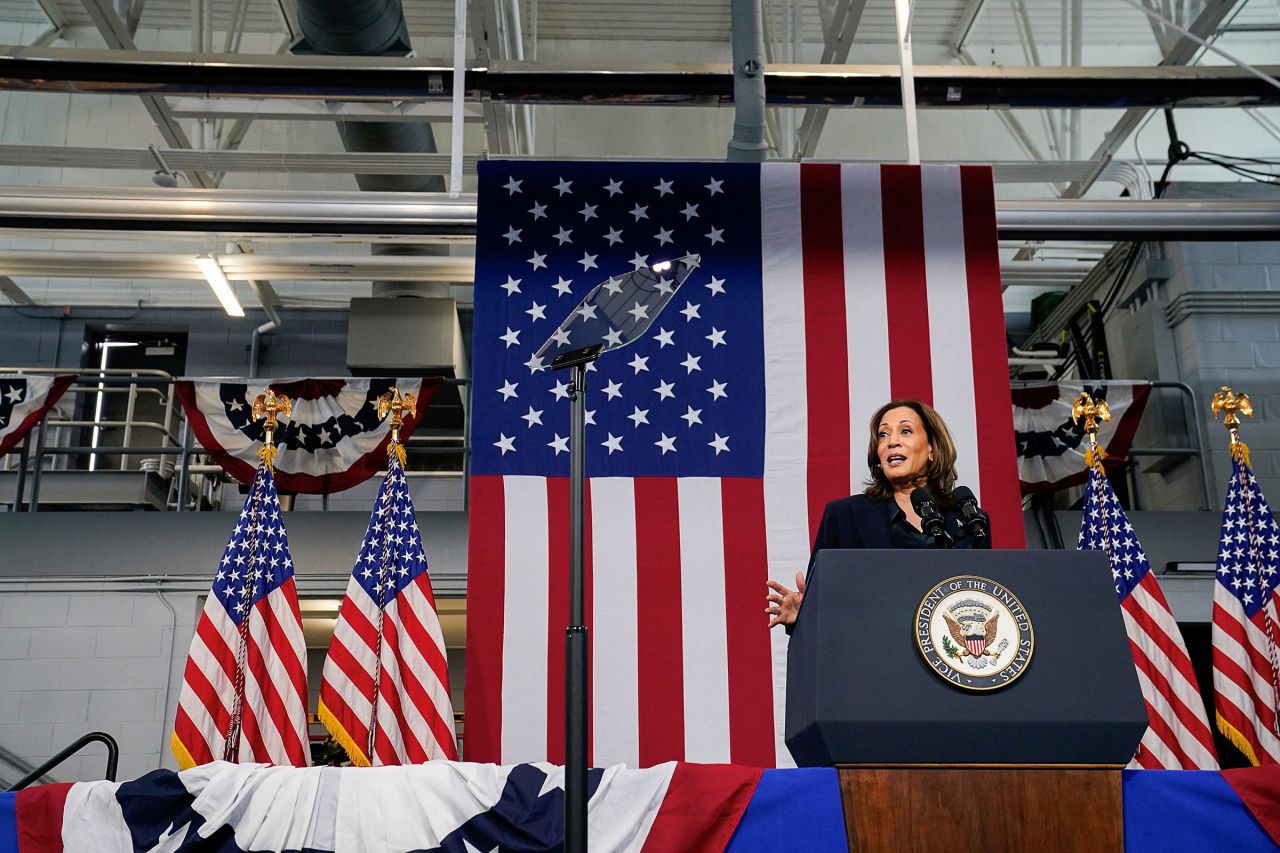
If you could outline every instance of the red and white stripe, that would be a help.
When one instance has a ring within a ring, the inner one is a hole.
[[[445,645],[430,586],[429,576],[424,571],[384,607],[380,661],[378,657],[378,606],[353,576],[350,580],[324,666],[320,695],[321,716],[327,724],[337,723],[342,730],[335,733],[357,765],[368,766],[415,764],[438,758],[457,760]],[[377,683],[377,723],[372,755],[369,750],[369,723],[374,707],[375,670],[381,668]]]
[[[244,674],[245,686],[238,760],[242,763],[255,762],[306,767],[310,761],[307,728],[306,651],[294,580],[290,578],[256,603],[250,611]],[[223,759],[228,729],[235,700],[235,676],[240,630],[214,596],[210,595],[198,621],[188,657],[173,733],[174,752],[183,768]]]
[[[1255,765],[1280,763],[1280,739],[1276,735],[1276,710],[1277,705],[1272,674],[1273,669],[1265,623],[1268,612],[1273,624],[1277,624],[1277,596],[1273,591],[1270,601],[1251,618],[1246,616],[1240,601],[1216,581],[1212,619],[1214,691],[1218,724]]]
[[[1209,724],[1195,674],[1182,635],[1153,572],[1148,572],[1122,603],[1122,612],[1142,694],[1148,710],[1149,725],[1134,761],[1135,765],[1148,769],[1184,769],[1215,770],[1219,767]]]
[[[786,637],[767,630],[762,600],[769,577],[791,586],[796,571],[805,569],[816,525],[826,502],[863,489],[868,422],[876,407],[894,397],[921,397],[941,411],[958,443],[961,482],[970,485],[992,516],[996,547],[1024,545],[1001,300],[991,172],[986,168],[770,164],[761,168],[766,433],[763,478],[593,478],[588,485],[587,604],[591,640],[592,762],[646,766],[669,760],[787,766],[793,763],[783,743]],[[471,483],[467,702],[469,759],[498,762],[563,761],[564,629],[567,624],[568,490],[565,480],[525,476],[473,476]]]
[[[999,548],[1025,545],[1018,489],[990,171],[976,167],[778,165],[762,169],[766,399],[765,479],[767,547],[770,577],[792,587],[796,570],[803,570],[826,502],[862,490],[868,475],[865,455],[871,414],[891,398],[920,398],[934,406],[946,420],[957,446],[960,482],[970,485],[993,518],[993,543]],[[785,699],[786,635],[772,632],[777,766],[792,762],[782,740]],[[982,413],[982,442],[978,441],[978,412]]]

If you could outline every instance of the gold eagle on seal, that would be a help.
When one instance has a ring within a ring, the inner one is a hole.
[[[997,633],[999,614],[995,614],[985,621],[967,619],[958,621],[945,611],[943,615],[950,635],[960,647],[949,655],[957,658],[966,656],[999,658],[999,652],[989,650],[989,646],[995,641]]]

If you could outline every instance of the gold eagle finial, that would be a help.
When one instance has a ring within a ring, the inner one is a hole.
[[[1240,421],[1238,415],[1242,414],[1247,417],[1253,417],[1253,408],[1249,396],[1244,393],[1237,394],[1228,386],[1222,386],[1219,391],[1215,392],[1211,400],[1211,410],[1216,419],[1221,417],[1229,433],[1231,454],[1234,461],[1249,464],[1248,448],[1239,435]]]
[[[292,401],[287,395],[279,394],[268,387],[253,400],[251,410],[252,417],[256,421],[265,419],[264,429],[265,433],[264,442],[258,453],[260,458],[271,470],[275,453],[274,435],[278,427],[278,416],[282,414],[286,417],[292,416]]]
[[[1107,455],[1097,441],[1097,432],[1099,428],[1099,421],[1110,422],[1111,416],[1109,406],[1105,400],[1096,400],[1086,392],[1081,392],[1074,401],[1072,408],[1073,422],[1080,423],[1083,417],[1083,428],[1089,439],[1089,448],[1085,453],[1086,464],[1092,467],[1100,466],[1102,460]]]
[[[394,453],[403,467],[406,462],[406,454],[400,439],[400,430],[403,426],[405,413],[412,418],[416,413],[416,398],[411,392],[401,393],[397,388],[393,387],[378,399],[378,419],[385,419],[390,412],[391,418],[390,424],[391,436],[389,447],[389,453]]]

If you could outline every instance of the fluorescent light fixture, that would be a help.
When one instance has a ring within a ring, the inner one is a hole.
[[[196,257],[195,261],[214,293],[228,315],[235,317],[241,317],[246,316],[244,310],[237,298],[231,285],[215,257],[201,255]]]
[[[97,388],[90,448],[94,451],[98,448],[101,435],[101,428],[99,424],[103,414],[105,385],[104,381],[108,367],[110,349],[139,346],[137,342],[121,341],[103,341],[100,345],[101,352],[99,381]],[[91,452],[89,457],[88,466],[89,471],[96,471],[96,452]]]
[[[669,271],[672,265],[671,261],[665,260],[656,263],[652,265],[652,270],[656,272],[662,272]]]

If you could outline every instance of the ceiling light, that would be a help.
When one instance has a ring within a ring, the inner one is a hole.
[[[176,188],[178,184],[178,175],[170,168],[157,146],[149,143],[148,149],[156,161],[159,167],[153,174],[151,180],[158,186],[169,188]]]
[[[199,268],[228,315],[235,317],[244,317],[244,311],[216,258],[206,255],[196,256],[195,263]]]

